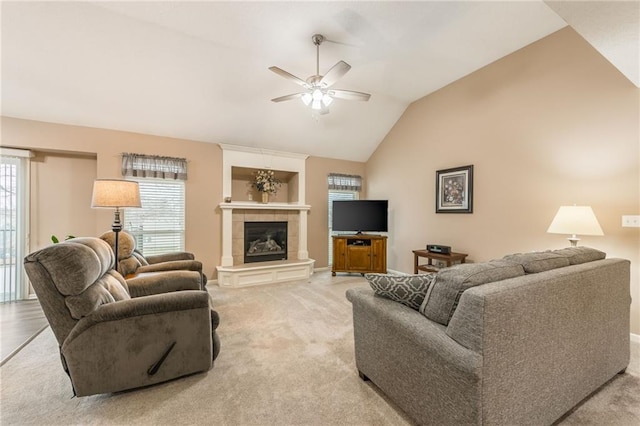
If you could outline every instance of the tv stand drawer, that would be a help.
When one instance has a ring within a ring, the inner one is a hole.
[[[347,245],[350,246],[371,246],[371,239],[363,239],[357,238],[359,239],[347,239]]]

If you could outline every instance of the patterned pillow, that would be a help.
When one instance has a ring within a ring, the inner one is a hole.
[[[418,310],[423,301],[428,289],[435,277],[436,273],[429,274],[407,275],[369,274],[364,275],[376,295],[401,303],[413,309]]]

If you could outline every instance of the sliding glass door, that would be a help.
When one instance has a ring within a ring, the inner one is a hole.
[[[22,260],[26,254],[28,239],[28,184],[29,160],[30,152],[3,148],[0,151],[0,303],[16,301],[28,298],[29,293],[22,264]]]

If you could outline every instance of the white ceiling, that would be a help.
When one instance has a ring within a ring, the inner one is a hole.
[[[607,57],[638,86],[638,2],[627,3],[626,9],[607,2],[577,2],[570,6],[557,2],[525,1],[500,2],[482,1],[450,2],[152,2],[3,2],[1,7],[2,65],[2,115],[45,121],[121,130],[217,143],[227,143],[365,162],[410,103],[567,25],[565,19],[599,50],[615,52]],[[353,67],[334,87],[371,93],[370,102],[335,100],[328,115],[316,117],[298,100],[273,104],[269,99],[298,91],[299,87],[267,69],[275,65],[303,79],[315,73],[316,52],[310,36],[318,32],[327,38],[320,48],[320,74],[342,59]],[[635,65],[627,60],[635,47]],[[611,31],[622,24],[624,31]]]

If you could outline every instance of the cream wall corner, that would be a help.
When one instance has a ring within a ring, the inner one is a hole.
[[[366,164],[367,190],[371,198],[389,198],[390,210],[388,263],[390,269],[409,272],[413,269],[411,250],[432,243],[450,245],[454,250],[468,253],[471,261],[486,261],[509,253],[560,248],[568,245],[565,236],[545,233],[560,205],[591,205],[605,233],[604,237],[584,237],[580,244],[601,249],[611,257],[631,259],[631,331],[640,335],[640,229],[621,227],[621,215],[640,213],[640,91],[623,76],[572,29],[565,28],[411,104]],[[435,214],[435,171],[469,164],[474,164],[474,214]]]

